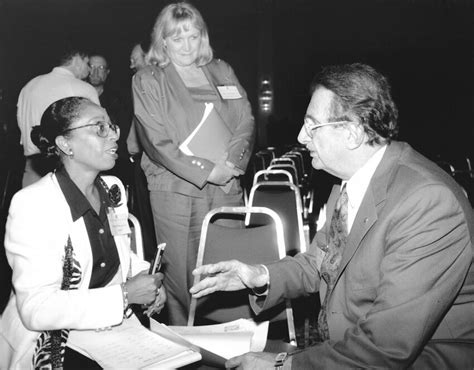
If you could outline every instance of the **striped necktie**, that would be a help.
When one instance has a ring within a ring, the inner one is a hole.
[[[333,289],[346,243],[348,232],[348,225],[347,221],[348,217],[347,209],[348,203],[348,197],[346,189],[346,184],[344,184],[340,195],[336,203],[329,229],[328,242],[326,253],[321,265],[321,277],[327,282],[327,289],[324,300],[319,313],[318,320],[318,331],[321,341],[329,340],[329,333],[327,319],[328,300]]]

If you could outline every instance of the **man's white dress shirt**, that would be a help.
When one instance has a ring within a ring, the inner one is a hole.
[[[24,149],[24,156],[30,156],[39,153],[39,149],[32,142],[30,136],[32,127],[40,124],[43,113],[52,103],[63,98],[75,96],[83,97],[87,98],[100,105],[98,94],[93,86],[75,77],[73,73],[66,68],[62,67],[55,67],[50,73],[38,76],[34,78],[24,86],[20,93],[17,105],[17,119],[21,134],[21,143]]]

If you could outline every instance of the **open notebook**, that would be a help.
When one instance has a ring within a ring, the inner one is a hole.
[[[157,334],[143,327],[133,315],[130,319],[124,320],[122,324],[103,331],[87,330],[70,330],[67,346],[92,359],[104,368],[150,369],[155,368],[177,368],[201,360],[201,355],[198,348],[185,341],[176,341],[170,336],[165,337]]]

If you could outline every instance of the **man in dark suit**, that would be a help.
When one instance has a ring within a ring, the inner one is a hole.
[[[312,96],[298,140],[310,149],[313,168],[323,170],[340,178],[343,183],[334,187],[327,203],[326,222],[316,235],[308,252],[267,265],[246,265],[236,261],[228,261],[199,268],[193,273],[209,275],[190,290],[197,297],[219,290],[251,289],[250,300],[256,313],[284,300],[319,291],[322,304],[318,319],[319,344],[289,356],[287,361],[279,361],[283,368],[403,368],[472,369],[474,365],[474,272],[473,259],[474,221],[472,209],[461,188],[442,170],[405,143],[393,141],[397,131],[397,110],[390,93],[390,87],[386,79],[371,67],[361,64],[326,67],[314,80]],[[274,353],[250,353],[228,360],[227,367],[258,368],[272,368],[276,366]]]

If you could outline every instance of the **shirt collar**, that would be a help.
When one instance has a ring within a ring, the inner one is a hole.
[[[72,180],[63,165],[56,172],[56,178],[70,208],[73,221],[74,222],[85,214],[88,210],[93,210],[91,204],[77,186]],[[101,198],[101,204],[105,198],[105,191],[102,186],[98,183],[98,179],[96,179],[95,182],[99,190],[100,200]]]
[[[58,73],[64,74],[65,75],[69,75],[73,77],[75,77],[74,73],[72,72],[68,69],[64,67],[58,66],[59,67],[54,67],[52,71]]]
[[[382,159],[384,154],[387,146],[385,145],[375,153],[374,153],[370,159],[347,181],[343,181],[341,185],[341,189],[345,183],[347,192],[349,204],[352,209],[358,209],[362,201],[371,180],[378,166]]]

